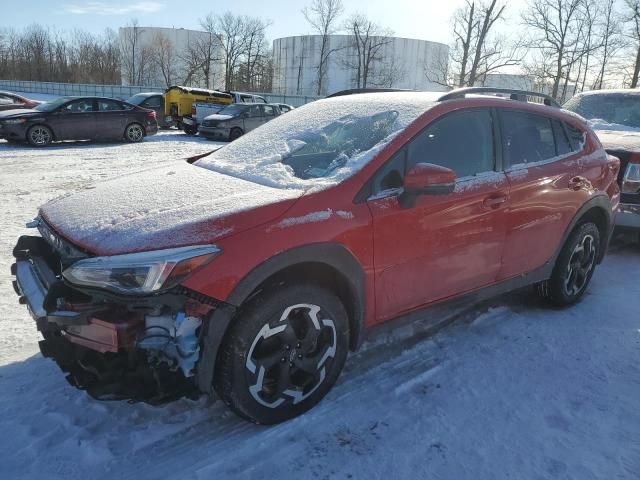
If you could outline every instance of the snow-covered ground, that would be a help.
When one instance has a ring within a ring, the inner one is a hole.
[[[17,304],[9,273],[12,246],[39,204],[52,197],[85,188],[90,183],[130,172],[180,162],[182,158],[216,148],[215,143],[173,132],[163,132],[138,145],[73,143],[37,149],[0,143],[0,304],[0,454],[0,479],[157,479],[265,478],[468,479],[640,479],[640,281],[640,247],[617,245],[597,271],[588,293],[580,304],[568,310],[549,309],[522,293],[509,295],[473,310],[433,337],[406,337],[391,343],[380,341],[350,359],[341,380],[322,403],[305,415],[288,423],[269,428],[250,425],[231,414],[218,400],[180,401],[160,408],[123,402],[96,402],[68,385],[55,365],[37,354],[38,333],[25,308]]]

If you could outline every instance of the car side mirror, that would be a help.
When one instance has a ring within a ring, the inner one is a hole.
[[[408,170],[405,174],[403,184],[403,192],[399,198],[400,207],[409,208],[414,207],[416,198],[421,195],[445,195],[453,192],[455,188],[456,175],[454,171],[448,168],[428,163],[417,163]]]

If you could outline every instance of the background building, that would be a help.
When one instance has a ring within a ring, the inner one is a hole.
[[[292,95],[324,95],[345,89],[363,87],[387,87],[422,90],[447,90],[443,86],[430,81],[429,78],[440,78],[440,71],[446,70],[449,47],[444,44],[428,41],[394,37],[373,37],[370,49],[358,49],[355,37],[351,35],[330,35],[327,49],[330,53],[320,91],[318,93],[318,66],[320,62],[322,38],[319,34],[280,38],[273,41],[273,93]],[[368,55],[362,51],[374,51]]]
[[[142,85],[162,87],[179,84],[213,88],[224,83],[224,69],[221,61],[210,61],[208,72],[202,69],[204,53],[208,53],[207,58],[222,58],[219,45],[208,32],[178,28],[129,26],[119,28],[118,34],[122,56],[121,76],[123,85]]]

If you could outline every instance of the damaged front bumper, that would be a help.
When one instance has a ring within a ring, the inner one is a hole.
[[[128,399],[160,403],[184,396],[193,397],[199,393],[194,381],[195,367],[199,359],[201,328],[219,302],[179,287],[159,295],[144,297],[126,297],[99,291],[82,291],[65,283],[62,277],[64,259],[58,252],[59,245],[36,236],[21,236],[13,252],[16,261],[10,269],[15,278],[13,285],[21,303],[27,307],[43,337],[39,344],[43,356],[53,359],[67,375],[67,380],[73,385],[84,390],[97,399]]]

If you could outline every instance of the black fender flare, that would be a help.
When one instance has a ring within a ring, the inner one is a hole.
[[[201,344],[202,352],[197,366],[196,381],[200,390],[208,393],[212,391],[217,355],[225,334],[238,308],[251,297],[252,293],[269,278],[286,268],[305,263],[319,263],[332,268],[341,274],[348,284],[353,303],[349,310],[352,316],[350,346],[352,350],[356,350],[362,341],[364,326],[365,292],[365,283],[364,270],[356,258],[345,246],[335,243],[316,243],[290,249],[269,258],[249,272],[236,286],[223,304],[214,310],[205,325]]]
[[[606,230],[601,239],[600,252],[598,263],[602,262],[613,231],[613,227],[614,215],[611,209],[611,200],[606,193],[602,192],[595,195],[586,202],[580,207],[567,227],[556,251],[548,263],[550,276],[559,255],[574,228],[580,223],[589,212],[595,208],[602,211],[606,219]]]

